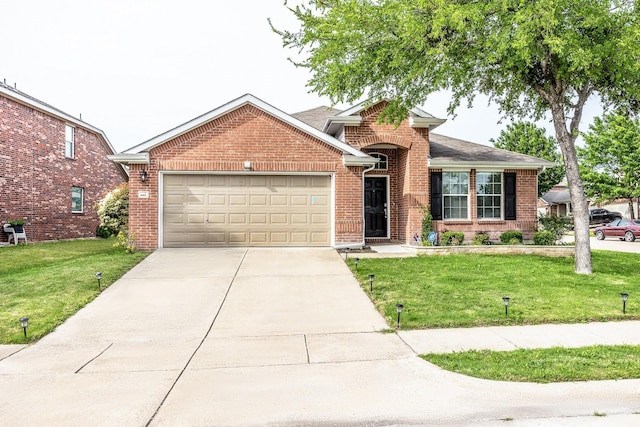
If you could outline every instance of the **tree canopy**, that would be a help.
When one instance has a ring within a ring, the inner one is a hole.
[[[546,130],[528,122],[517,122],[507,126],[506,130],[502,130],[497,139],[490,140],[495,147],[548,160],[558,164],[558,166],[548,168],[538,175],[538,196],[541,196],[547,192],[554,186],[560,182],[564,176],[564,169],[561,155],[558,150],[558,145],[556,139],[546,135]]]
[[[480,1],[458,0],[310,0],[308,4],[290,7],[301,26],[295,30],[274,30],[282,36],[284,45],[298,51],[293,63],[309,69],[312,75],[308,84],[312,92],[328,97],[335,103],[385,99],[390,101],[381,119],[397,123],[405,118],[412,107],[425,104],[432,92],[447,89],[452,93],[449,109],[451,113],[465,100],[470,105],[478,93],[487,95],[504,116],[537,118],[550,114],[565,163],[566,173],[572,197],[576,238],[575,270],[579,273],[591,273],[587,203],[579,173],[575,145],[584,106],[591,95],[596,94],[605,106],[625,106],[636,111],[640,106],[640,8],[631,0],[493,0]]]
[[[606,114],[601,118],[596,118],[588,131],[584,134],[585,146],[579,149],[580,169],[585,185],[586,195],[598,202],[606,202],[618,199],[626,199],[630,206],[630,211],[633,215],[633,198],[640,196],[640,121],[624,112],[620,111]]]

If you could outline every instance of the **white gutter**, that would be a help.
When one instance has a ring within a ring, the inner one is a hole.
[[[150,163],[149,156],[149,152],[145,152],[141,153],[123,153],[112,155],[107,156],[108,159],[117,163],[124,164],[144,164],[148,165]]]
[[[409,123],[411,128],[428,128],[431,130],[446,122],[446,119],[441,119],[433,117],[413,117],[413,116],[409,118]]]
[[[485,170],[498,169],[529,169],[544,170],[548,165],[552,165],[554,163],[541,163],[519,162],[494,162],[472,161],[467,162],[461,161],[440,161],[436,159],[431,159],[429,165],[430,168],[456,168],[479,169]]]
[[[348,166],[373,166],[378,163],[380,159],[369,156],[368,155],[362,156],[351,155],[347,154],[343,154],[343,165]]]

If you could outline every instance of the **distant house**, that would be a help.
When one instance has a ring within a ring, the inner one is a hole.
[[[63,112],[0,81],[0,223],[5,223],[9,219],[21,218],[26,220],[25,228],[29,241],[39,241],[80,238],[94,236],[99,222],[94,206],[106,193],[128,179],[127,174],[123,167],[108,160],[107,155],[114,154],[114,149],[103,131]],[[6,242],[7,236],[1,231],[0,237]]]
[[[567,183],[560,183],[541,196],[538,201],[538,213],[553,216],[569,216],[572,212],[571,199]]]
[[[110,158],[130,167],[130,227],[140,248],[232,246],[357,246],[377,242],[411,242],[420,233],[424,205],[430,204],[436,232],[462,231],[469,240],[479,231],[488,232],[494,240],[505,230],[520,230],[530,239],[537,225],[537,174],[552,163],[541,159],[435,134],[433,130],[445,121],[415,107],[399,126],[378,123],[378,117],[388,103],[359,104],[344,111],[333,110],[322,107],[294,114],[288,114],[249,94],[243,96]]]

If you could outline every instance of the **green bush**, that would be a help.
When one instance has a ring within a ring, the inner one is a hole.
[[[473,241],[473,245],[488,245],[491,243],[490,240],[489,235],[485,232],[479,232],[475,234]]]
[[[108,227],[100,225],[97,228],[96,235],[99,237],[103,238],[107,238],[115,234],[115,230],[114,230],[109,227]]]
[[[554,245],[556,240],[556,235],[552,232],[548,230],[542,230],[544,231],[539,231],[534,234],[534,244],[537,245]]]
[[[566,216],[561,216],[541,215],[538,219],[540,231],[549,231],[554,234],[556,242],[557,241],[561,240],[566,231],[571,229],[572,225],[572,222],[570,218]]]
[[[500,241],[504,244],[522,244],[523,242],[523,235],[521,231],[515,230],[504,231],[500,236]]]
[[[422,244],[426,246],[432,244],[428,240],[428,235],[433,229],[432,223],[433,219],[432,215],[430,211],[430,205],[424,205],[423,210],[422,228],[421,233],[421,238]]]
[[[451,231],[447,231],[442,234],[441,239],[441,244],[444,246],[457,246],[462,244],[464,240],[464,233],[462,232]]]

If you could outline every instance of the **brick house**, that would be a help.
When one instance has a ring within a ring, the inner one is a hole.
[[[94,206],[105,194],[127,180],[128,176],[124,168],[110,161],[106,156],[115,153],[104,132],[0,81],[0,223],[5,223],[7,219],[22,218],[26,220],[25,228],[29,241],[39,241],[69,239],[95,236],[99,222]],[[0,226],[0,239],[6,242],[8,238]]]
[[[540,159],[434,134],[432,130],[445,122],[417,108],[411,111],[410,117],[398,127],[376,123],[385,101],[370,106],[361,104],[342,112],[322,107],[290,115],[251,95],[245,95],[171,130],[110,158],[130,167],[130,227],[139,248],[227,246],[359,246],[366,242],[409,241],[420,231],[424,204],[431,204],[436,231],[452,230],[463,231],[468,239],[480,230],[496,235],[505,230],[520,229],[530,238],[536,225],[537,173],[551,163]]]

